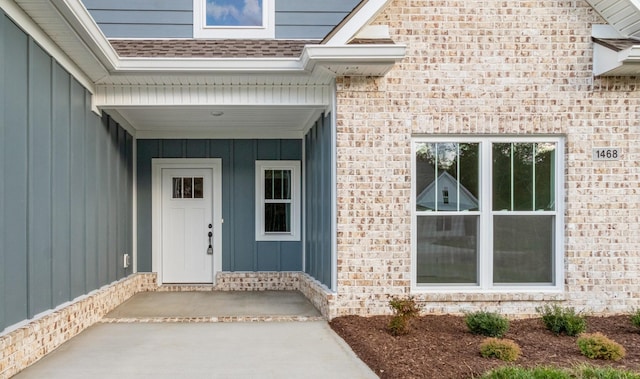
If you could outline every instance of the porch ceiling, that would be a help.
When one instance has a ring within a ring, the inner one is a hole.
[[[226,106],[171,106],[161,107],[155,106],[121,107],[110,109],[105,109],[115,120],[122,124],[126,123],[133,129],[138,138],[302,138],[308,129],[324,111],[324,107],[307,105],[303,106],[286,106],[228,105]]]

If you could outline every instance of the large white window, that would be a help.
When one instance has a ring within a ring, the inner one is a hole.
[[[412,281],[414,289],[437,289],[526,290],[557,290],[562,288],[563,248],[562,190],[563,186],[563,139],[544,137],[518,138],[497,137],[475,138],[438,138],[417,138],[413,140],[412,223]]]
[[[273,39],[275,35],[275,0],[194,0],[194,38],[238,39]]]
[[[256,240],[273,241],[300,241],[300,210],[301,206],[300,177],[300,161],[256,161]]]

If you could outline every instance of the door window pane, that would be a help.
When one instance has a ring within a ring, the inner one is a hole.
[[[192,198],[193,196],[193,179],[189,177],[190,178],[183,178],[183,198]]]
[[[554,251],[553,241],[554,215],[500,215],[494,217],[493,232],[494,249],[493,254],[493,283],[552,283],[554,275],[553,261]]]
[[[172,191],[172,198],[177,199],[182,198],[182,178],[172,178],[173,185],[172,186],[173,190]]]
[[[417,218],[417,282],[421,284],[477,284],[478,252],[478,216],[424,216]]]
[[[194,198],[199,198],[199,199],[203,198],[204,189],[203,188],[203,178],[201,177],[195,177],[194,180]]]

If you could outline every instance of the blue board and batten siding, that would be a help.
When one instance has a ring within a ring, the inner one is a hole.
[[[306,158],[305,167],[306,182],[305,195],[306,223],[305,272],[330,288],[332,284],[332,224],[331,220],[332,210],[332,169],[333,165],[332,152],[332,138],[331,117],[321,117],[305,137],[305,154]]]
[[[102,30],[108,38],[193,38],[193,0],[82,0]],[[280,39],[322,39],[353,10],[360,0],[334,0],[312,1],[288,0],[275,0],[275,38]]]
[[[302,160],[302,140],[204,140],[182,139],[179,140],[137,140],[138,234],[138,271],[149,273],[152,269],[152,236],[151,223],[152,217],[151,178],[152,158],[222,158],[222,216],[224,220],[222,227],[222,271],[302,271],[302,243],[298,241],[255,241],[255,160]]]
[[[0,331],[119,279],[132,272],[122,267],[122,254],[131,252],[132,240],[131,229],[133,138],[105,115],[102,119],[90,111],[90,93],[83,87],[50,56],[2,12],[0,12]]]

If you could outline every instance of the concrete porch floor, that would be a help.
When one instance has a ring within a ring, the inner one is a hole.
[[[104,317],[102,321],[89,328],[19,374],[14,378],[119,378],[342,378],[373,378],[377,377],[332,330],[320,314],[301,293],[294,291],[226,292],[158,292],[139,293]]]
[[[252,319],[257,321],[270,319],[291,321],[304,320],[322,320],[321,314],[304,295],[297,291],[199,291],[179,292],[158,291],[138,293],[105,316],[104,321],[108,322],[121,320],[170,318],[179,319],[211,318],[217,321],[224,320],[234,321],[240,319]]]

